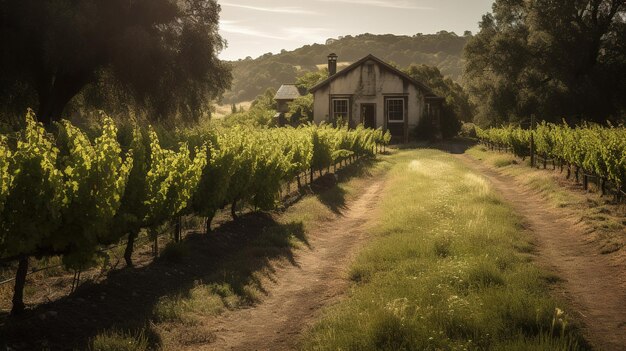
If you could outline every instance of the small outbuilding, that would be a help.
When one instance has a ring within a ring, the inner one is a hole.
[[[390,131],[395,142],[408,142],[410,130],[423,123],[433,124],[428,130],[434,130],[434,138],[440,138],[440,114],[444,99],[433,93],[430,88],[387,63],[372,55],[368,55],[337,73],[337,55],[331,53],[328,57],[329,77],[309,90],[314,96],[314,123],[336,123],[341,120],[352,127],[361,124],[369,128],[382,128]]]
[[[274,98],[277,104],[277,111],[280,113],[289,113],[289,103],[293,102],[297,98],[307,95],[306,89],[298,87],[296,84],[283,84],[279,89],[276,94]]]

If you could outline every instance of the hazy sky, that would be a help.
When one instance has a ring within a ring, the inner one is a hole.
[[[248,56],[257,57],[268,52],[276,53],[283,49],[291,50],[307,44],[324,43],[326,39],[350,34],[355,35],[364,33],[383,34],[399,34],[412,35],[418,33],[435,33],[441,30],[453,31],[461,35],[466,29],[476,33],[481,16],[490,11],[493,0],[309,0],[305,1],[287,0],[218,0],[222,7],[220,31],[224,39],[228,40],[228,48],[220,55],[223,59],[234,60]]]

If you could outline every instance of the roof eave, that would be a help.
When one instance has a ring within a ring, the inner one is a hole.
[[[397,74],[404,79],[412,83],[417,87],[423,90],[427,95],[437,97],[431,89],[424,84],[414,79],[405,73],[398,69],[390,65],[382,60],[371,54],[370,54],[359,60],[330,77],[314,86],[308,91],[312,94],[326,85],[331,83],[335,79],[346,74],[366,61],[371,59],[377,62],[382,65],[387,69]]]

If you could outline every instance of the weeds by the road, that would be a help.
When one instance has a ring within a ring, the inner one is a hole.
[[[521,184],[545,197],[554,207],[564,208],[569,212],[577,216],[594,230],[592,239],[597,242],[598,252],[602,254],[615,254],[617,262],[624,262],[626,258],[623,249],[626,244],[626,206],[613,204],[610,195],[603,198],[599,196],[600,190],[590,184],[590,193],[585,193],[581,184],[576,185],[575,182],[565,180],[565,175],[558,170],[552,170],[552,165],[548,165],[547,170],[529,168],[530,163],[528,158],[523,162],[512,155],[488,150],[482,144],[469,149],[467,153],[474,158],[497,168],[499,172],[512,177]],[[509,164],[504,164],[503,160],[509,160]]]
[[[98,335],[93,341],[91,348],[92,351],[144,351],[148,349],[148,338],[141,332],[135,335],[130,333],[117,331],[110,331]]]

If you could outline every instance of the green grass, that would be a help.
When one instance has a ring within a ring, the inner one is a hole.
[[[529,157],[523,162],[517,161],[505,166],[502,160],[510,159],[515,160],[512,155],[488,150],[484,146],[478,145],[467,150],[467,154],[477,159],[497,168],[500,173],[513,177],[516,182],[538,193],[554,207],[559,208],[564,208],[572,214],[578,217],[594,230],[591,238],[597,245],[597,252],[601,254],[610,254],[620,252],[626,245],[626,241],[623,234],[626,227],[626,207],[613,204],[610,196],[600,198],[598,189],[593,193],[594,185],[590,186],[591,193],[582,192],[580,186],[573,186],[573,182],[564,180],[565,175],[553,170],[550,164],[547,170],[531,168]],[[572,191],[572,187],[579,190]]]
[[[193,324],[202,316],[216,315],[228,308],[233,308],[241,303],[240,299],[227,284],[214,284],[206,285],[198,282],[196,286],[190,290],[185,294],[181,294],[171,297],[169,296],[163,297],[155,307],[154,312],[155,319],[160,322],[182,322],[188,324]]]
[[[516,178],[523,184],[531,189],[536,190],[546,198],[556,207],[567,207],[573,204],[579,203],[580,199],[574,196],[556,181],[554,177],[554,172],[539,172],[529,166],[529,158],[525,159],[523,166],[512,154],[488,151],[483,145],[478,145],[467,150],[467,154],[477,159],[485,162],[499,169],[502,173]]]
[[[148,338],[142,333],[135,335],[131,333],[118,331],[108,331],[97,336],[92,340],[90,348],[91,351],[143,351],[148,349]]]
[[[372,241],[358,256],[349,273],[355,283],[349,298],[328,309],[322,318],[304,338],[301,348],[307,350],[568,350],[584,349],[583,342],[559,309],[560,305],[548,296],[548,281],[554,279],[537,269],[531,261],[532,245],[523,233],[514,213],[494,194],[486,180],[468,170],[449,155],[433,150],[414,150],[397,153],[392,159],[395,164],[389,173],[382,201],[380,218],[373,220]]]

